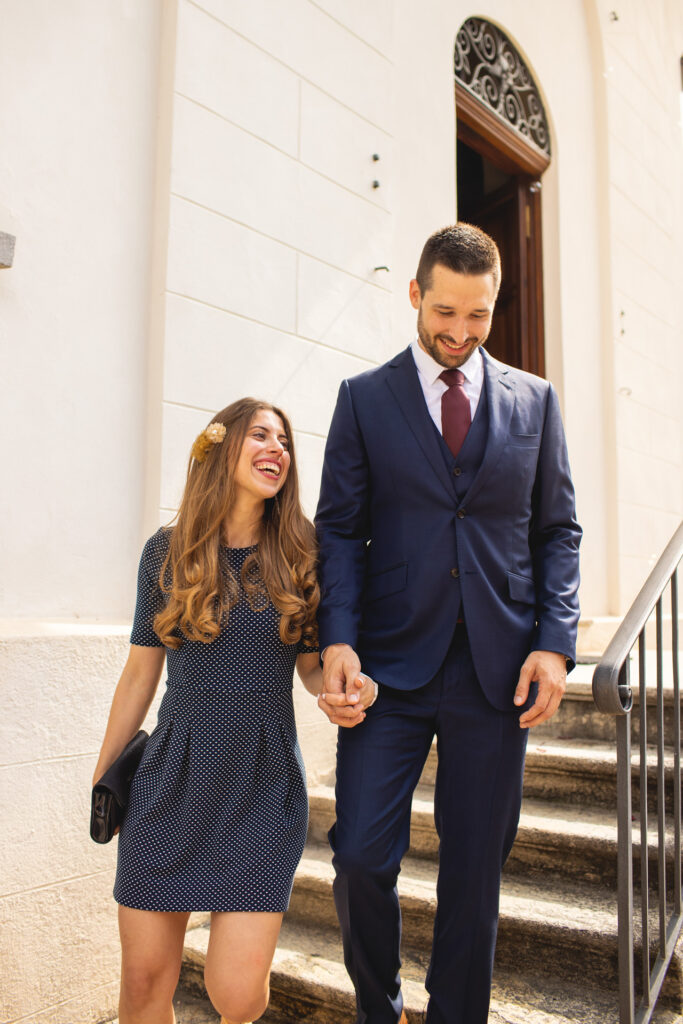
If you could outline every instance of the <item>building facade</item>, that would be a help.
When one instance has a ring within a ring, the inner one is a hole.
[[[622,615],[680,520],[683,507],[682,309],[683,251],[681,81],[683,10],[676,0],[491,1],[475,12],[461,1],[426,0],[418,7],[403,0],[124,0],[104,5],[78,0],[4,0],[0,44],[5,83],[0,100],[0,231],[17,239],[12,265],[0,270],[0,321],[3,343],[0,414],[5,430],[5,482],[1,506],[0,661],[5,707],[1,773],[4,822],[0,1015],[9,1021],[97,1021],[116,1005],[118,952],[111,887],[115,850],[92,846],[87,837],[89,784],[114,685],[125,655],[139,552],[146,537],[174,515],[193,438],[215,411],[246,393],[283,405],[293,419],[307,511],[314,511],[326,433],[340,380],[382,362],[409,343],[416,329],[407,291],[424,239],[461,215],[499,220],[512,333],[491,337],[520,364],[543,371],[560,393],[583,528],[583,647],[600,646],[600,623]],[[477,98],[476,81],[453,76],[464,49],[473,69],[513,84],[521,66],[544,113],[546,139],[519,135],[509,109],[505,132]],[[305,757],[311,774],[330,772],[334,748],[305,694],[298,700]],[[479,32],[503,33],[505,47],[476,46]]]

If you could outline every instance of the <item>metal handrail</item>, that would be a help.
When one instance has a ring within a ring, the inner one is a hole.
[[[613,637],[593,675],[593,696],[599,710],[616,716],[617,758],[617,832],[619,1009],[619,1024],[646,1024],[650,1021],[683,924],[683,904],[681,890],[681,726],[680,715],[678,566],[683,558],[683,527],[681,523]],[[659,942],[655,963],[651,965],[649,907],[650,888],[649,871],[647,740],[646,625],[655,611],[657,775],[657,882],[659,913]],[[642,992],[639,1007],[635,1007],[633,844],[632,815],[631,712],[633,701],[631,682],[631,653],[638,644],[638,677],[640,712],[640,881]],[[663,594],[670,585],[673,700],[673,908],[667,919],[666,806],[664,714]]]
[[[632,705],[632,693],[630,687],[622,678],[624,666],[632,649],[683,556],[683,521],[674,534],[611,640],[593,674],[593,698],[598,709],[608,714],[621,715],[630,712]]]

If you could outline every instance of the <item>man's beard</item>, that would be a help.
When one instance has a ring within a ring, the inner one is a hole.
[[[485,342],[488,334],[482,338],[472,337],[467,339],[467,343],[474,342],[474,344],[461,353],[448,354],[438,347],[437,339],[441,338],[451,340],[449,335],[445,334],[429,335],[423,325],[421,310],[419,310],[417,324],[418,335],[423,346],[437,363],[447,369],[457,368],[463,366],[481,344]]]

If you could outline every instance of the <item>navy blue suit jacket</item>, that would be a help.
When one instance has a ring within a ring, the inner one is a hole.
[[[483,461],[464,498],[459,502],[422,391],[410,348],[389,362],[342,383],[327,442],[316,525],[320,547],[321,602],[319,616],[321,649],[333,643],[348,643],[358,652],[363,670],[380,682],[399,689],[415,689],[428,683],[437,672],[451,643],[458,615],[464,616],[477,677],[491,704],[510,710],[521,664],[532,649],[562,652],[573,664],[578,617],[578,550],[581,532],[575,518],[574,495],[557,397],[549,382],[500,363],[483,351],[490,426]]]

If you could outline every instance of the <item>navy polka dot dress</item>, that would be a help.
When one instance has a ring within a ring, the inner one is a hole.
[[[308,809],[303,763],[296,735],[292,695],[293,672],[297,654],[316,650],[303,644],[285,645],[279,637],[279,614],[270,602],[264,610],[253,611],[240,587],[240,596],[219,636],[210,645],[184,639],[178,650],[167,649],[167,689],[159,709],[158,720],[133,781],[128,809],[120,832],[114,897],[119,903],[134,908],[159,911],[286,911],[294,874],[302,854],[307,831]],[[161,530],[147,542],[140,562],[137,605],[130,643],[145,646],[162,646],[151,625],[165,598],[157,582],[168,544],[168,530]],[[222,554],[238,582],[244,561],[253,548],[221,548]]]

